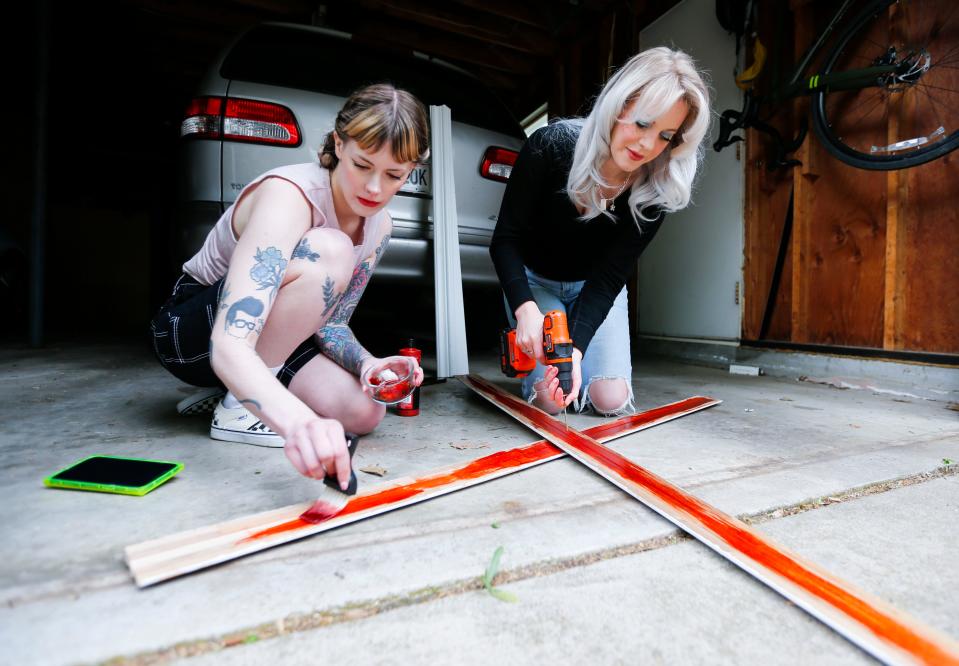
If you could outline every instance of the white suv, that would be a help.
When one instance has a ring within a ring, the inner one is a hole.
[[[178,253],[183,260],[194,254],[217,219],[253,177],[279,166],[313,161],[349,92],[369,83],[388,82],[413,93],[426,104],[445,104],[451,108],[457,208],[464,286],[497,285],[488,249],[506,182],[517,153],[525,138],[520,126],[498,99],[475,77],[448,64],[416,52],[398,52],[351,40],[349,34],[303,25],[268,23],[252,28],[237,39],[206,74],[181,123],[182,148],[179,169]],[[389,249],[377,271],[377,281],[426,283],[432,280],[431,176],[427,165],[416,170],[388,208],[395,225]]]

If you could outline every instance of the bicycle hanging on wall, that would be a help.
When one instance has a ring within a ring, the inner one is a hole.
[[[864,4],[855,0],[843,0],[823,30],[809,46],[786,84],[761,97],[752,91],[751,84],[761,71],[765,50],[757,37],[755,47],[756,62],[736,79],[745,92],[743,108],[726,110],[720,116],[720,134],[713,148],[718,151],[744,138],[732,133],[752,127],[772,137],[774,153],[768,168],[797,166],[801,162],[789,156],[806,138],[808,124],[803,119],[797,136],[785,141],[777,129],[766,122],[786,100],[809,94],[813,130],[826,150],[834,157],[856,168],[875,170],[892,170],[922,165],[959,148],[959,3],[952,0],[869,0],[848,23],[842,20],[854,5]],[[740,15],[729,11],[730,2],[717,5],[723,25],[741,35],[753,32],[758,5],[757,0],[739,3]],[[815,73],[805,73],[823,52],[831,34],[839,32]],[[730,18],[743,20],[738,26],[728,25]]]

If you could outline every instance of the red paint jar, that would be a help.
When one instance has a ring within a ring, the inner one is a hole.
[[[415,416],[419,414],[420,387],[418,385],[413,391],[410,396],[396,405],[397,414],[401,416]],[[398,355],[414,357],[419,365],[421,363],[422,353],[420,349],[416,348],[415,341],[413,338],[407,340],[406,346],[398,350]]]

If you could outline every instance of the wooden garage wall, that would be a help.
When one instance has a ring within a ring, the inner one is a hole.
[[[852,168],[831,157],[811,133],[795,156],[803,166],[771,172],[765,168],[769,150],[762,135],[750,129],[746,143],[745,241],[743,339],[758,340],[792,187],[794,191],[792,233],[766,339],[786,342],[959,354],[959,151],[921,167],[891,172],[868,171]],[[759,31],[771,49],[782,48],[782,61],[791,51],[797,60],[833,4],[793,0],[785,25],[792,28],[777,43],[774,22],[767,19]],[[801,99],[772,121],[788,134],[797,126],[795,119],[808,112],[808,99]],[[938,0],[944,7],[954,0]]]

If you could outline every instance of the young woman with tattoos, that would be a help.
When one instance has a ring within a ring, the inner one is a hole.
[[[181,380],[197,386],[225,386],[229,391],[215,410],[210,432],[213,439],[282,447],[296,470],[312,479],[334,474],[345,489],[351,464],[343,432],[362,434],[372,431],[384,416],[385,409],[364,393],[359,378],[371,368],[394,364],[405,369],[406,357],[376,358],[363,347],[349,328],[349,320],[390,238],[392,222],[385,208],[417,164],[428,158],[428,121],[424,106],[409,93],[381,83],[353,92],[339,112],[316,163],[279,167],[249,183],[213,228],[199,252],[185,264],[171,296],[151,323],[156,355],[164,367]],[[424,377],[419,367],[413,379],[418,386]]]
[[[588,117],[555,122],[534,132],[520,152],[507,185],[490,250],[506,298],[508,319],[516,326],[518,344],[538,361],[536,369],[523,379],[522,392],[530,402],[553,414],[577,400],[580,412],[590,406],[598,413],[613,416],[633,409],[626,283],[638,259],[659,228],[665,213],[688,206],[693,180],[702,158],[702,141],[709,127],[709,94],[700,74],[688,54],[660,47],[635,55],[607,81]],[[542,348],[544,312],[555,309],[566,312],[573,345],[572,391],[563,396],[555,366],[546,366]]]

